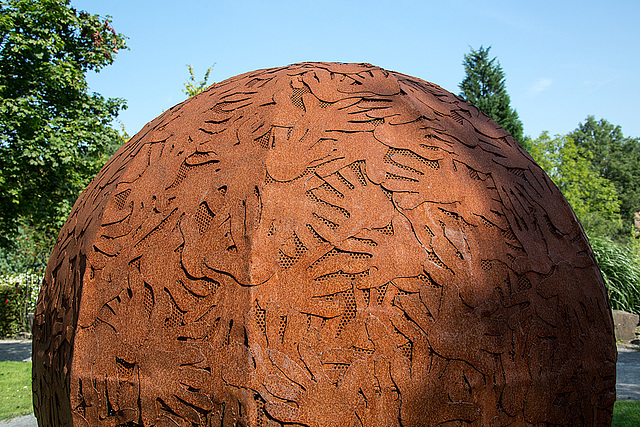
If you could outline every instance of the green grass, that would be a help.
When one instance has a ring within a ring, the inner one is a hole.
[[[599,265],[605,283],[612,308],[626,311],[634,313],[640,313],[640,262],[637,254],[630,246],[618,243],[604,237],[594,237],[589,239],[596,259]]]
[[[31,362],[16,362],[6,361],[0,363],[0,420],[16,417],[29,414],[33,412],[32,404],[31,385]],[[640,426],[640,401],[634,400],[620,400],[615,403],[612,427],[635,427]]]
[[[636,400],[620,400],[615,402],[613,416],[612,427],[635,427],[640,426],[640,401]]]
[[[0,363],[0,420],[29,414],[33,412],[32,401],[31,378],[31,362],[24,362],[4,361]]]

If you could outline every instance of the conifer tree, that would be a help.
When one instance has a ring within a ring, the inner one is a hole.
[[[516,111],[510,104],[510,98],[506,90],[505,74],[495,56],[491,59],[489,55],[491,47],[484,48],[482,45],[478,50],[471,49],[471,53],[465,54],[463,63],[466,75],[459,86],[461,90],[460,96],[488,115],[515,138],[521,145],[525,144],[523,132],[523,126]]]

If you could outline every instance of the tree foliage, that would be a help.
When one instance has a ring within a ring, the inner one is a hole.
[[[110,125],[124,105],[124,100],[108,98],[88,91],[86,72],[99,70],[112,63],[118,50],[126,48],[123,35],[115,32],[107,19],[72,9],[68,0],[10,0],[0,3],[0,222],[1,246],[7,246],[22,224],[46,234],[56,234],[80,192],[100,168],[113,149],[122,143],[122,136]]]
[[[591,161],[593,167],[599,175],[609,180],[616,186],[621,202],[621,213],[626,222],[630,225],[633,221],[636,212],[640,211],[640,139],[624,137],[620,126],[616,126],[603,119],[597,120],[592,116],[588,116],[584,123],[579,124],[578,128],[569,134],[578,147],[593,154]]]
[[[581,125],[577,130],[568,135],[551,137],[545,132],[538,138],[530,142],[530,153],[556,184],[572,207],[588,236],[596,259],[600,267],[613,308],[640,313],[640,274],[638,230],[622,218],[621,211],[621,201],[619,187],[613,180],[609,179],[605,171],[595,166],[603,163],[604,158],[611,155],[605,146],[615,128],[587,119],[588,126]],[[579,145],[575,143],[572,135],[583,137]],[[597,142],[602,140],[602,146]],[[613,178],[618,175],[610,174]]]
[[[208,80],[213,67],[207,69],[202,80],[198,82],[195,77],[194,71],[191,65],[187,65],[190,77],[185,83],[185,87],[182,91],[190,97],[194,96],[204,91],[209,85]]]
[[[471,49],[470,53],[464,55],[465,77],[459,86],[461,90],[460,96],[488,115],[515,138],[521,145],[525,143],[523,133],[523,126],[516,110],[511,107],[510,98],[506,89],[506,78],[501,66],[496,57],[490,58],[490,47],[485,48],[481,46],[478,50]]]
[[[594,216],[600,218],[616,230],[621,225],[620,208],[620,202],[616,188],[612,182],[598,173],[592,166],[592,153],[576,146],[571,137],[558,135],[552,138],[544,131],[539,137],[531,142],[531,154],[540,166],[544,169],[561,191],[573,209],[580,221],[584,224],[595,221]]]

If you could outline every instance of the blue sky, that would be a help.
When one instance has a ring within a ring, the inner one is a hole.
[[[507,89],[524,125],[525,134],[536,137],[544,130],[556,135],[570,132],[590,114],[620,125],[625,135],[640,137],[637,101],[640,97],[640,1],[474,1],[470,0],[434,1],[397,0],[387,1],[303,1],[234,0],[226,1],[71,0],[75,8],[102,15],[112,15],[112,27],[128,37],[129,50],[118,53],[114,64],[89,77],[90,89],[109,97],[126,98],[129,108],[118,118],[129,134],[134,134],[163,111],[185,99],[182,89],[188,76],[187,63],[194,66],[197,78],[215,63],[210,82],[220,81],[243,72],[307,61],[366,62],[433,82],[454,93],[464,76],[462,60],[471,47],[492,46],[491,53],[498,58],[506,74]]]

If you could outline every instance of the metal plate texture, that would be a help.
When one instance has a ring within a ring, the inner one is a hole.
[[[270,426],[609,425],[615,398],[616,353],[610,309],[602,279],[582,229],[560,191],[510,135],[477,109],[436,85],[367,64],[305,63],[247,73],[224,81],[163,113],[120,148],[76,202],[50,259],[34,320],[34,405],[40,426]]]

